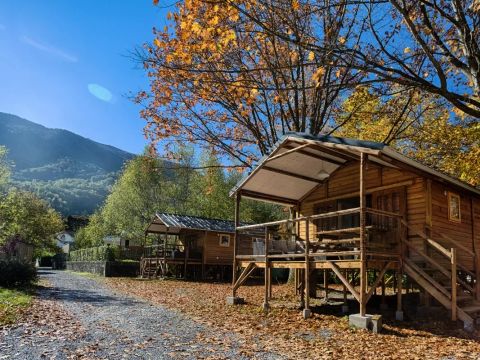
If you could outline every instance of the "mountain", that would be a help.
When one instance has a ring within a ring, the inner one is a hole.
[[[66,130],[56,129],[51,129],[16,116],[0,112],[0,145],[4,145],[8,150],[8,159],[14,164],[12,177],[14,185],[34,192],[49,202],[52,206],[65,215],[74,214],[91,214],[103,201],[126,160],[132,159],[134,155],[109,145],[105,145],[83,137]]]

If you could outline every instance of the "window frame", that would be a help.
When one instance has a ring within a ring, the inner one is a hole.
[[[229,234],[219,234],[219,246],[224,247],[230,247],[231,239],[231,235]],[[223,237],[227,237],[228,239],[228,243],[226,244],[223,243],[222,240]]]
[[[448,220],[453,222],[460,223],[461,223],[461,197],[459,194],[455,193],[449,191],[448,194],[447,201],[448,199]],[[452,199],[458,199],[458,218],[454,217],[452,217],[452,208],[451,203]]]

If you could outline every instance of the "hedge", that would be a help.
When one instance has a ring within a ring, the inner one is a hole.
[[[0,263],[0,287],[9,287],[26,286],[31,284],[37,280],[37,273],[34,264],[17,261],[8,261],[2,260]]]

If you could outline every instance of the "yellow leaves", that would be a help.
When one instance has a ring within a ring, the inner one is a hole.
[[[312,77],[313,79],[317,84],[317,86],[320,82],[322,77],[325,73],[326,71],[324,67],[319,67],[313,75]]]
[[[343,43],[344,45],[346,41],[345,37],[341,36],[338,38],[339,43],[343,45]]]
[[[315,58],[315,53],[312,51],[310,51],[308,55],[308,59],[309,61],[313,61]]]
[[[158,48],[162,47],[161,46],[161,43],[159,39],[157,38],[155,38],[154,41],[154,45]]]
[[[193,22],[193,24],[191,26],[191,30],[196,34],[200,33],[202,29],[202,28],[199,23],[195,22]]]
[[[294,11],[298,11],[300,9],[300,5],[299,0],[293,0],[292,3],[292,8]]]
[[[405,53],[403,54],[409,54],[411,52],[411,48],[409,47],[405,47],[403,52]]]

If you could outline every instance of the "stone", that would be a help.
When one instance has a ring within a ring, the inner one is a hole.
[[[311,313],[312,314],[310,309],[303,309],[302,313],[302,317],[305,319],[307,319],[311,317]]]
[[[371,315],[366,314],[365,316],[361,316],[360,314],[353,314],[349,315],[349,325],[357,328],[364,329],[368,329],[371,321]]]
[[[244,304],[244,299],[240,297],[227,296],[226,301],[227,305],[237,305]]]
[[[404,316],[403,311],[401,311],[397,310],[395,313],[395,319],[398,321],[402,321],[404,320]]]

